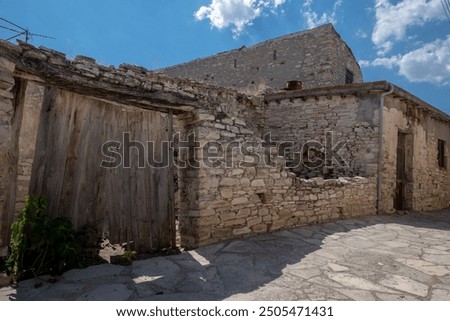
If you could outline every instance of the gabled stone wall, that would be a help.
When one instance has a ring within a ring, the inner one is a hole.
[[[363,79],[360,68],[350,49],[334,29],[332,25],[328,24],[317,28],[296,33],[263,42],[250,47],[244,47],[205,58],[198,59],[185,63],[160,70],[164,74],[177,77],[188,78],[204,83],[220,86],[244,89],[251,92],[255,92],[270,88],[276,90],[285,88],[287,81],[298,80],[302,82],[304,88],[345,84],[347,69],[353,74],[355,83],[361,83]]]

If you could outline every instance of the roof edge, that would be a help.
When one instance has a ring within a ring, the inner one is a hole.
[[[429,112],[436,116],[436,118],[446,123],[450,123],[450,115],[449,115],[433,106],[407,91],[387,81],[377,81],[375,82],[367,82],[363,83],[334,86],[320,87],[310,89],[306,89],[289,91],[279,91],[281,92],[267,94],[263,97],[266,102],[288,99],[305,98],[339,95],[351,95],[358,96],[365,93],[368,94],[380,94],[388,91],[393,86],[394,90],[392,94],[394,98],[398,98],[408,100],[415,107]]]
[[[379,81],[375,82],[370,82],[351,84],[332,86],[317,87],[308,89],[295,90],[289,91],[281,91],[274,93],[266,94],[264,97],[266,101],[271,101],[275,100],[288,99],[300,98],[313,97],[335,95],[357,95],[363,92],[384,92],[388,91],[390,87],[390,83],[386,81]]]

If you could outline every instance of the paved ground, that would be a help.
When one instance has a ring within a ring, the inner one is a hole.
[[[44,282],[40,288],[34,288],[35,280],[22,281],[16,288],[4,287],[0,289],[0,300],[450,300],[450,209],[431,213],[414,213],[403,216],[388,217],[383,216],[349,220],[317,226],[300,228],[244,239],[226,242],[173,256],[161,257],[135,262],[129,267],[104,264],[81,270],[72,270],[66,273],[55,283]]]

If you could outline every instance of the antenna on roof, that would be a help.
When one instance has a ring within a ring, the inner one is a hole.
[[[450,0],[441,0],[442,5],[444,9],[446,15],[449,22],[450,24]]]
[[[0,20],[8,24],[5,26],[0,24],[0,28],[13,32],[16,34],[5,40],[7,41],[20,37],[24,36],[25,37],[25,41],[27,44],[29,40],[33,37],[39,37],[51,39],[56,39],[56,38],[44,35],[33,33],[30,32],[28,28],[23,28],[12,22],[0,17]],[[18,29],[20,30],[15,30]]]

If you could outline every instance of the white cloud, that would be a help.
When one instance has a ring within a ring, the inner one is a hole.
[[[384,57],[378,58],[373,61],[368,61],[366,60],[360,61],[360,65],[364,67],[375,66],[381,66],[391,69],[395,67],[399,67],[399,74],[402,75],[412,82],[426,82],[441,85],[450,85],[450,36],[448,36],[446,40],[439,39],[426,44],[420,48],[403,55],[398,55],[387,58]]]
[[[388,0],[376,0],[375,10],[376,22],[372,35],[372,40],[379,50],[377,54],[383,55],[389,52],[394,47],[394,42],[403,39],[407,29],[412,26],[422,25],[427,22],[434,20],[439,20],[445,18],[440,0],[403,0],[394,5]]]
[[[368,34],[364,31],[362,29],[358,29],[355,34],[356,34],[357,37],[360,38],[364,39],[368,37]]]
[[[343,0],[336,0],[333,6],[333,10],[330,12],[323,12],[321,15],[314,11],[312,7],[314,0],[305,0],[303,7],[303,15],[306,21],[308,28],[312,28],[328,23],[336,23],[336,15],[337,9],[341,6]]]
[[[214,0],[207,6],[200,7],[194,14],[195,18],[198,21],[209,19],[212,27],[219,29],[219,30],[231,26],[233,30],[233,35],[238,36],[244,30],[247,25],[251,25],[253,20],[262,14],[266,9],[273,10],[285,3],[286,0]]]
[[[391,69],[396,66],[398,66],[401,56],[392,56],[394,57],[386,58],[388,57],[377,58],[373,61],[363,60],[359,61],[359,64],[363,67],[379,67],[379,66]]]
[[[428,82],[438,84],[446,85],[450,84],[450,36],[448,36],[446,40],[437,40],[427,44],[421,48],[413,51],[403,56],[399,64],[400,70],[400,74],[404,76],[411,81],[418,82]]]

